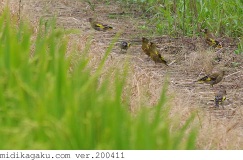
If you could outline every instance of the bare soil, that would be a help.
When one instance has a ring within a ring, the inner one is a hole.
[[[104,3],[104,1],[92,0],[90,1],[92,5],[83,0],[22,0],[20,7],[20,15],[21,19],[29,19],[34,26],[37,26],[40,19],[48,20],[55,16],[57,20],[57,26],[66,29],[77,29],[82,33],[78,34],[73,34],[68,37],[71,43],[78,44],[79,52],[79,56],[82,56],[82,51],[91,37],[90,60],[90,65],[95,70],[111,41],[117,33],[121,33],[118,42],[122,40],[130,41],[132,45],[126,53],[121,53],[120,48],[116,45],[113,49],[106,63],[107,68],[122,68],[128,59],[130,73],[128,79],[127,91],[131,92],[131,112],[135,113],[140,107],[151,106],[155,104],[159,98],[164,83],[167,78],[169,84],[168,89],[168,94],[169,100],[168,105],[172,106],[171,116],[178,116],[182,122],[193,112],[197,112],[196,122],[199,127],[199,135],[197,143],[198,149],[243,149],[243,123],[242,119],[243,111],[243,57],[233,53],[237,46],[237,41],[231,38],[225,37],[220,37],[219,40],[223,42],[223,49],[210,49],[205,43],[203,37],[187,38],[188,37],[176,38],[172,38],[166,35],[153,35],[149,36],[145,31],[138,28],[146,22],[136,10],[124,8],[118,3],[114,2]],[[140,39],[145,35],[152,41],[156,43],[160,52],[169,62],[169,67],[162,65],[156,65],[142,52]],[[199,78],[212,71],[219,70],[222,66],[227,67],[227,74],[221,82],[213,87],[206,84],[192,83]],[[227,99],[224,104],[224,108],[214,108],[214,94],[218,89],[220,84],[227,87]],[[99,32],[92,29],[88,21],[89,17],[94,17],[100,21],[115,27],[112,31],[106,32]],[[18,12],[19,5],[16,0],[10,1],[14,7],[14,12]],[[220,56],[220,61],[215,60],[216,56]]]

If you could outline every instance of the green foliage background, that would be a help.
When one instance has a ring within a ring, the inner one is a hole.
[[[204,0],[117,0],[126,6],[133,4],[133,8],[135,6],[136,10],[141,10],[144,12],[144,16],[148,18],[149,16],[149,21],[148,25],[153,24],[156,26],[157,32],[165,34],[178,36],[179,35],[189,35],[187,36],[197,35],[200,31],[201,28],[207,28],[218,35],[223,36],[238,37],[242,37],[243,33],[243,0],[212,0],[208,1]]]

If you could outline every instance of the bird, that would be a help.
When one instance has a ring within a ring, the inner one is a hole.
[[[122,41],[121,40],[119,47],[120,45],[121,51],[123,50],[127,51],[127,50],[131,45],[131,43],[130,42]]]
[[[149,50],[148,51],[150,55],[150,56],[155,63],[162,63],[166,65],[167,66],[168,66],[167,61],[162,57],[160,53],[158,53],[158,51],[155,44],[156,43],[150,42]]]
[[[197,82],[203,82],[207,84],[210,84],[213,88],[213,84],[214,85],[220,82],[221,80],[222,82],[223,77],[225,74],[225,70],[223,69],[218,72],[214,72],[216,73],[209,74],[203,77],[196,81]]]
[[[150,57],[149,49],[150,45],[150,43],[148,39],[143,37],[142,40],[142,49],[147,56]]]
[[[112,27],[107,25],[97,22],[92,18],[89,18],[89,22],[90,22],[92,28],[98,31],[104,31],[111,30],[114,28]]]
[[[215,40],[214,36],[210,33],[208,29],[204,29],[200,30],[205,34],[205,37],[206,43],[215,48],[222,48],[222,45],[219,41]]]
[[[226,99],[227,92],[226,94],[226,88],[222,86],[215,94],[215,107],[219,107],[219,104],[221,104],[224,109],[223,105],[223,101],[227,100]]]

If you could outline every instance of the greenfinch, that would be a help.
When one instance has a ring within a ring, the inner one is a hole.
[[[197,82],[203,82],[207,84],[210,84],[213,88],[213,84],[214,85],[220,82],[220,80],[221,82],[225,74],[225,70],[221,70],[221,71],[210,74],[203,77],[196,81]]]
[[[149,57],[150,57],[149,49],[150,45],[150,43],[148,39],[143,37],[142,40],[142,49],[145,54]]]
[[[166,65],[167,67],[168,65],[166,60],[165,62],[165,59],[161,56],[160,52],[159,54],[155,44],[151,42],[150,43],[149,50],[148,51],[150,55],[150,56],[155,63],[162,63]]]
[[[219,41],[215,40],[213,35],[207,30],[209,29],[204,29],[200,30],[205,34],[205,37],[206,43],[215,48],[222,48],[222,45]]]
[[[131,43],[129,42],[124,41],[120,42],[120,45],[119,45],[121,49],[121,52],[123,50],[127,51],[127,50],[131,45]]]
[[[226,90],[224,86],[223,88],[219,88],[221,89],[219,90],[215,93],[215,107],[219,107],[219,105],[220,103],[223,107],[223,101],[227,100],[226,99]]]
[[[89,22],[90,22],[92,28],[98,31],[105,31],[113,29],[113,27],[107,25],[97,22],[92,18],[89,18]]]

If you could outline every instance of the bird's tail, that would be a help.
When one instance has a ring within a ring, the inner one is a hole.
[[[204,81],[195,80],[195,81],[192,82],[194,83],[203,83]]]
[[[216,44],[215,45],[216,48],[222,48],[223,47],[221,42],[220,42],[216,40],[215,41]]]
[[[113,28],[113,27],[106,25],[104,25],[104,30],[112,30]]]
[[[159,57],[166,66],[168,66],[168,64],[166,60],[164,60],[164,58],[160,55],[162,54],[158,54]]]
[[[128,47],[132,46],[131,45],[130,41],[129,43],[128,41]]]
[[[167,61],[163,60],[162,60],[165,65],[169,67],[169,64],[168,66]]]
[[[202,83],[206,81],[201,80],[197,80],[193,82],[198,83]]]
[[[219,101],[216,101],[215,99],[215,107],[219,107]]]
[[[195,81],[195,82],[202,83],[206,81],[210,81],[210,78],[208,76],[204,76],[206,77],[203,77]]]

